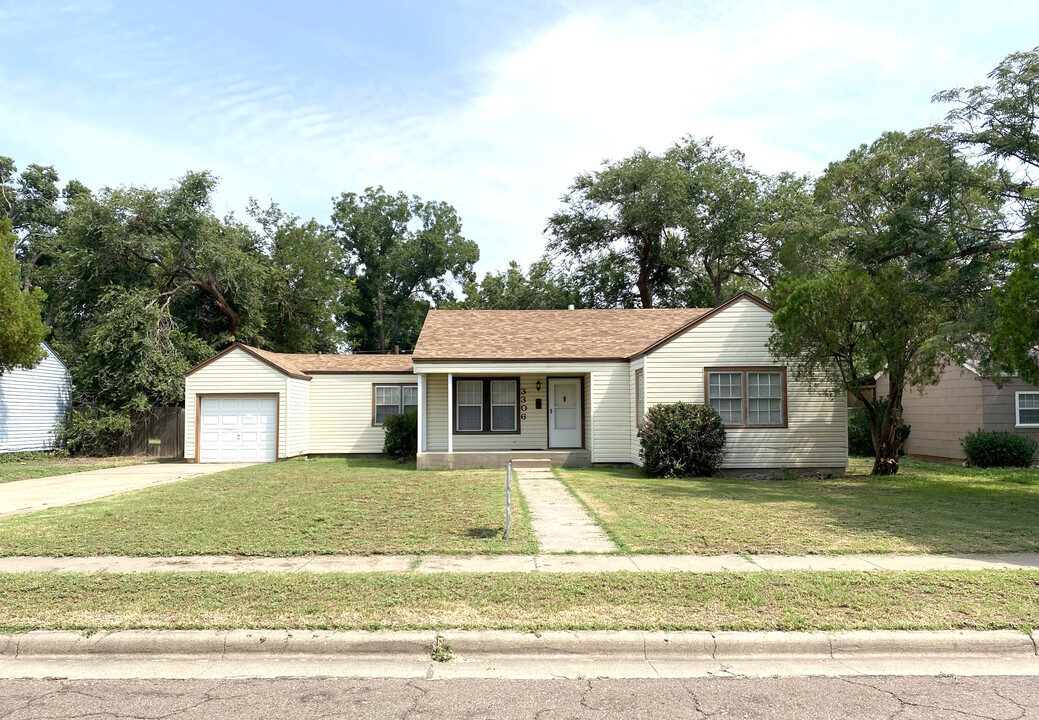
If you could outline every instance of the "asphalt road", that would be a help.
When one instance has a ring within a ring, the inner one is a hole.
[[[0,680],[0,720],[55,718],[188,719],[195,718],[244,720],[259,719],[333,718],[418,720],[444,718],[556,720],[594,718],[678,719],[683,718],[756,718],[804,720],[897,718],[901,720],[983,718],[1000,719],[1039,718],[1039,681],[1034,677],[856,677],[818,678],[708,678],[677,680],[498,680],[484,679],[429,681],[374,679],[150,680]]]

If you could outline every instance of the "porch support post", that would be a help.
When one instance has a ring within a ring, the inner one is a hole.
[[[447,448],[448,453],[453,453],[453,439],[454,429],[452,421],[453,407],[454,400],[453,397],[453,373],[448,373],[447,380]]]
[[[417,444],[417,454],[422,455],[426,448],[426,376],[423,374],[418,374],[418,397]]]

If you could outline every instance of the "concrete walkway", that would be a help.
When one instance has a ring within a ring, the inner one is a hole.
[[[516,469],[519,486],[530,512],[532,528],[538,541],[540,551],[544,553],[604,553],[613,552],[618,549],[602,528],[595,523],[581,504],[554,475],[550,469],[525,469]]]
[[[240,467],[245,467],[249,464],[194,464],[165,462],[131,465],[8,482],[0,484],[0,518],[54,507],[80,503],[119,493],[210,474]]]
[[[111,572],[115,573],[180,572],[362,573],[369,572],[473,572],[486,573],[531,572],[565,573],[570,572],[757,572],[770,570],[858,571],[985,570],[1039,570],[1039,552],[992,555],[883,555],[793,556],[751,555],[688,556],[575,554],[571,555],[478,555],[474,556],[426,555],[259,557],[223,556],[141,557],[100,556],[96,557],[0,557],[0,573],[53,571],[64,572]]]

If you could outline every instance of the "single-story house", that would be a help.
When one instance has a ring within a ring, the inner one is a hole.
[[[771,358],[767,346],[773,310],[762,300],[744,292],[717,308],[529,311],[430,310],[412,355],[302,355],[271,353],[237,343],[186,373],[186,459],[195,461],[272,460],[300,455],[380,453],[383,446],[382,422],[387,415],[415,409],[419,416],[419,469],[496,466],[521,457],[549,458],[558,465],[640,464],[637,430],[649,405],[680,401],[712,404],[729,426],[725,467],[733,471],[798,470],[843,473],[847,462],[846,398],[813,391]]]
[[[60,422],[64,420],[71,404],[72,380],[67,367],[46,343],[40,343],[46,355],[39,364],[30,369],[17,369],[0,374],[0,453],[49,450],[53,447],[56,431]]]
[[[1018,378],[1011,378],[1001,387],[982,377],[976,369],[968,365],[949,364],[936,385],[909,389],[903,395],[903,421],[911,426],[904,448],[906,454],[917,458],[943,460],[965,460],[961,442],[964,436],[979,429],[990,431],[1005,431],[1039,440],[1039,387],[1027,384]],[[887,380],[885,375],[877,381],[880,392],[886,390]]]

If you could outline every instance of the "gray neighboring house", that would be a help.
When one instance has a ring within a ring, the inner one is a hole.
[[[0,374],[0,453],[45,450],[52,449],[58,423],[63,420],[70,406],[72,387],[71,377],[67,367],[46,343],[41,343],[47,356],[33,369],[19,369]]]
[[[906,423],[911,425],[911,431],[905,445],[906,454],[921,458],[961,460],[965,458],[961,445],[962,437],[976,430],[1005,431],[1039,440],[1039,386],[1029,385],[1017,378],[1011,379],[1001,388],[991,381],[983,378],[970,366],[952,364],[947,367],[938,385],[908,390],[903,397],[903,416]],[[879,389],[886,387],[886,376],[878,384]]]

